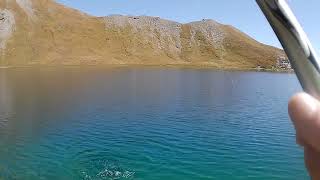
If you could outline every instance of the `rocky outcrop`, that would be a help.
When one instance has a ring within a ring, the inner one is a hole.
[[[106,17],[94,17],[73,9],[68,8],[51,0],[0,0],[0,48],[1,54],[0,65],[10,66],[31,65],[44,65],[61,64],[65,65],[122,64],[163,65],[183,65],[213,67],[217,68],[250,69],[258,67],[269,69],[280,69],[279,62],[279,57],[285,57],[282,50],[259,43],[234,27],[221,24],[212,20],[204,19],[200,21],[184,24],[155,17],[141,16],[128,16],[114,15]]]
[[[5,9],[4,10],[0,10],[0,49],[5,49],[6,47],[7,40],[11,37],[15,28],[15,20],[13,12],[9,10]]]

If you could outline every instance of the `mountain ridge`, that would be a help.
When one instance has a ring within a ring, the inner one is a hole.
[[[7,66],[60,65],[177,65],[198,66],[219,68],[244,69],[264,68],[277,70],[291,68],[281,65],[282,61],[287,61],[284,52],[280,49],[260,43],[241,31],[232,26],[219,23],[213,20],[205,19],[188,23],[182,23],[149,16],[132,16],[114,15],[103,17],[96,17],[68,7],[51,0],[0,0],[0,65]]]

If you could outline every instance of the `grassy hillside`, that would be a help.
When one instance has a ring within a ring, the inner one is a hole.
[[[271,69],[272,68],[279,69],[278,60],[285,57],[282,50],[259,43],[234,27],[221,24],[212,20],[205,20],[183,24],[155,17],[141,16],[137,17],[123,16],[94,17],[73,9],[65,7],[51,0],[0,0],[0,66],[40,65],[76,65],[117,64],[164,65],[181,65],[200,66],[220,68],[246,69],[259,67]]]

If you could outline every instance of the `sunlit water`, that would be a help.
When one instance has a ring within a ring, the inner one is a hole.
[[[275,179],[302,180],[308,177],[304,169],[302,152],[295,143],[294,132],[287,115],[287,101],[292,94],[301,90],[293,74],[260,73],[250,72],[227,72],[208,70],[184,69],[136,68],[50,68],[28,69],[19,68],[17,69],[0,69],[0,179],[123,179],[154,180],[257,179]]]

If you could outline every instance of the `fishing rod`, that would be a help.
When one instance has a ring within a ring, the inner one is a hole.
[[[304,91],[317,98],[320,99],[320,62],[306,34],[294,14],[285,0],[256,0],[260,8],[269,22],[282,45],[298,78],[301,85]]]

